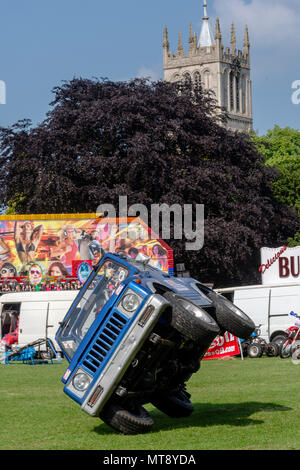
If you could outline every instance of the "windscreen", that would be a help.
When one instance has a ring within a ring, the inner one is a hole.
[[[116,262],[111,260],[106,260],[100,267],[96,275],[87,281],[89,284],[85,287],[85,291],[78,303],[73,305],[72,311],[69,316],[66,324],[63,328],[59,336],[61,345],[68,357],[72,358],[76,351],[80,343],[88,331],[97,316],[113,294],[119,285],[128,275],[129,271],[123,266]]]

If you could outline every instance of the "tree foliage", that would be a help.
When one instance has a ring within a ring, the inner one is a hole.
[[[272,130],[268,130],[267,135],[258,137],[254,135],[253,139],[258,149],[264,156],[266,165],[276,168],[279,173],[279,177],[274,179],[272,183],[274,197],[280,204],[294,208],[300,216],[300,131],[289,127],[281,128],[276,124]],[[293,237],[288,237],[288,246],[292,247],[300,245],[300,233],[296,232]]]
[[[200,90],[192,90],[188,84],[179,89],[176,85],[159,81],[154,83],[138,79],[128,82],[113,82],[106,80],[75,79],[54,89],[54,100],[44,122],[34,128],[27,120],[1,130],[1,179],[0,192],[3,202],[18,213],[39,213],[94,212],[99,204],[110,203],[118,208],[119,196],[127,195],[129,205],[139,202],[150,208],[152,203],[183,204],[205,204],[205,246],[199,251],[185,251],[185,240],[166,240],[174,250],[175,262],[184,262],[192,275],[203,281],[214,281],[216,285],[244,284],[258,281],[259,249],[263,246],[278,246],[286,242],[287,237],[293,235],[299,226],[299,220],[293,212],[283,207],[273,197],[272,184],[277,178],[277,171],[263,164],[264,159],[248,136],[227,131],[215,114],[215,102]]]
[[[273,181],[273,186],[274,196],[281,204],[295,208],[300,216],[300,131],[288,127],[282,128],[276,125],[273,129],[268,131],[266,135],[259,137],[253,137],[258,149],[265,156],[266,165],[276,168],[279,172],[279,177]]]
[[[291,248],[292,247],[300,246],[300,233],[298,232],[294,235],[293,239],[292,237],[288,237],[287,242],[287,246]]]

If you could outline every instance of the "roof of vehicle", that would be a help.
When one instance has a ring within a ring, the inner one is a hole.
[[[137,260],[121,255],[113,253],[108,255],[131,265],[141,272],[141,285],[146,287],[152,291],[156,291],[154,284],[158,284],[184,297],[197,305],[210,305],[211,302],[200,289],[199,286],[203,286],[205,290],[205,285],[193,278],[179,277],[172,276],[163,271],[148,264],[150,260]]]

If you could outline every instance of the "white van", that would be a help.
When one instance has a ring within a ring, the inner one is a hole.
[[[300,283],[292,283],[288,284],[260,285],[215,289],[215,291],[225,296],[248,315],[252,319],[256,326],[261,325],[261,336],[266,340],[270,342],[275,340],[277,342],[284,338],[281,337],[286,335],[284,331],[295,324],[295,317],[288,315],[292,311],[300,315]]]
[[[64,291],[18,292],[4,294],[0,296],[0,340],[7,333],[14,328],[19,318],[19,325],[18,346],[21,347],[38,339],[49,338],[52,340],[57,351],[61,351],[55,340],[55,335],[59,327],[59,322],[61,322],[79,291],[76,290]],[[41,351],[46,348],[46,344],[41,347]]]

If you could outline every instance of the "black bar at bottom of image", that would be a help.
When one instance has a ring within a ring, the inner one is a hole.
[[[102,470],[109,466],[124,466],[124,468],[130,468],[134,469],[149,465],[189,465],[193,466],[203,462],[203,456],[215,451],[200,451],[196,450],[192,451],[170,450],[171,451],[159,450],[135,450],[114,450],[110,451],[94,450],[35,450],[21,451],[23,450],[5,451],[0,451],[0,456],[3,463],[7,460],[8,463],[13,457],[14,462],[19,461],[24,465],[28,460],[29,464],[34,458],[46,458],[47,464],[55,463],[60,465],[74,463],[79,464],[83,463],[85,466],[89,463],[100,465]]]

